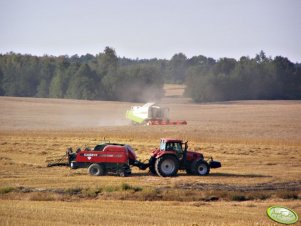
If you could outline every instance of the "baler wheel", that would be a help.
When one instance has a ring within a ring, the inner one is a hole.
[[[104,165],[95,164],[91,164],[88,169],[89,174],[93,176],[100,176],[105,175],[105,170],[103,166]]]

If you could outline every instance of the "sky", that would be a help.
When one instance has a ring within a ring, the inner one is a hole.
[[[286,57],[292,61],[301,63],[301,0],[255,0],[249,1],[237,0],[102,0],[0,0],[0,53],[12,52],[42,56],[42,55],[83,55],[89,53],[94,55],[104,51],[106,46],[114,48],[118,56],[136,59],[148,59],[152,58],[169,59],[176,53],[183,53],[188,57],[202,55],[216,59],[224,57],[230,57],[238,59],[242,56],[248,56],[253,57],[262,50],[269,56],[274,57],[280,55]]]

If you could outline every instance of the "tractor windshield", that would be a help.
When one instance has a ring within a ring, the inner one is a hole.
[[[164,140],[162,140],[160,144],[160,150],[165,150],[165,148],[166,144]]]
[[[166,150],[175,151],[178,153],[182,153],[182,145],[181,143],[171,142],[169,143],[167,143],[166,146]]]

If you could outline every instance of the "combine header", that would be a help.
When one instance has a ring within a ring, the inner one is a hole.
[[[126,112],[126,118],[130,120],[131,121],[133,125],[181,125],[185,125],[188,123],[184,120],[175,120],[173,121],[169,119],[169,108],[159,106],[154,103],[146,103],[145,105],[141,106],[132,106],[131,109]]]

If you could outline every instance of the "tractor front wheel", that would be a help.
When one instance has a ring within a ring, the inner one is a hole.
[[[93,176],[100,176],[105,175],[105,170],[103,165],[95,164],[91,164],[88,169],[89,174]]]
[[[177,158],[171,155],[166,155],[156,160],[155,167],[155,168],[157,175],[164,177],[169,177],[174,176],[177,174],[179,167],[179,162]]]
[[[210,170],[209,164],[206,161],[201,160],[194,162],[192,165],[192,170],[195,175],[204,176],[204,175],[208,175]]]

